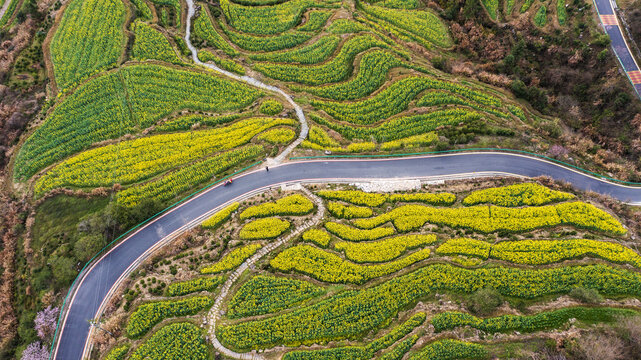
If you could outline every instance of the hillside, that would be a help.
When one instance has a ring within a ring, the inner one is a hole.
[[[84,267],[143,222],[207,188],[247,172],[314,157],[387,157],[482,149],[507,150],[544,157],[622,181],[641,182],[641,101],[619,64],[592,2],[558,0],[433,0],[0,0],[0,114],[1,222],[0,359],[20,358],[26,348],[41,355],[51,350],[58,313],[74,280]],[[575,247],[598,246],[590,241],[620,242],[634,250],[639,210],[602,197],[593,201],[601,208],[620,210],[608,229],[558,221],[552,225],[569,234],[557,236],[537,225],[520,229],[449,224],[429,216],[426,221],[448,229],[437,232],[430,226],[404,239],[415,245],[384,244],[400,251],[397,257],[376,261],[356,261],[358,249],[332,235],[332,249],[288,244],[279,267],[264,259],[257,274],[267,279],[296,278],[294,284],[316,295],[288,301],[278,312],[301,302],[320,303],[348,289],[366,293],[388,281],[395,281],[429,263],[448,241],[466,238],[500,244],[499,240],[581,238]],[[438,352],[450,347],[476,354],[507,356],[509,346],[500,341],[474,346],[485,337],[464,336],[465,342],[434,342],[440,335],[412,342],[413,335],[424,336],[425,324],[433,324],[432,313],[422,307],[442,290],[472,294],[486,289],[476,286],[465,290],[444,288],[417,295],[369,326],[332,336],[252,340],[241,346],[234,338],[238,319],[222,317],[221,343],[236,351],[272,348],[269,357],[284,355],[283,345],[328,345],[342,357],[371,357],[384,349],[395,354],[381,331],[408,320],[411,328],[399,327],[398,348]],[[130,316],[142,300],[162,300],[166,289],[142,283],[131,287],[115,309],[114,328],[124,335],[98,341],[102,353],[115,344],[131,343],[130,355],[145,341],[152,326],[137,335],[122,333],[124,315]],[[198,248],[203,257],[189,265],[164,257],[165,273],[180,263],[193,273],[163,280],[163,284],[195,277],[201,263],[216,261],[237,243],[255,251],[267,241],[237,238],[241,235],[200,229],[197,236],[221,240],[215,249]],[[521,265],[503,259],[454,253],[436,259],[444,272]],[[345,270],[340,281],[294,267],[285,269],[285,256],[308,256],[320,248],[320,257]],[[540,311],[528,310],[572,289],[553,290],[532,301],[492,286],[507,301],[514,316],[534,316]],[[331,214],[357,212],[379,220],[391,208],[378,204],[355,208],[344,202],[325,202]],[[641,41],[636,30],[638,1],[622,3],[632,40]],[[478,215],[462,214],[464,193],[446,187],[457,199],[447,213],[484,222],[480,204]],[[592,289],[617,301],[623,297],[638,298],[636,293],[603,292],[603,287],[577,286],[594,296]],[[315,212],[282,215],[288,224],[285,235]],[[202,334],[189,323],[156,332],[184,332],[199,340]],[[198,341],[190,343],[195,354],[213,355],[215,351]],[[196,310],[179,315],[193,323],[193,314],[213,304],[201,298]],[[508,337],[512,344],[526,343],[539,350],[542,341]],[[475,325],[491,314],[456,315]],[[245,222],[235,213],[224,229],[241,228]],[[449,294],[460,305],[452,311],[466,311],[469,299]],[[202,279],[213,292],[224,278]],[[611,304],[604,300],[613,315],[629,303]],[[315,357],[299,349],[284,358]],[[395,222],[383,231],[408,232]],[[284,222],[277,221],[256,226],[284,228]],[[378,263],[371,274],[360,263]],[[511,208],[503,217],[521,219]],[[360,355],[340,355],[342,351],[361,351]],[[566,319],[551,327],[566,329]],[[46,332],[40,325],[48,310]],[[356,344],[359,350],[341,348]],[[326,218],[327,224],[343,220]]]

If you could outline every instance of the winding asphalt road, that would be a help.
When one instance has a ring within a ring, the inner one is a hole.
[[[422,157],[370,160],[327,160],[292,162],[270,168],[269,172],[261,170],[248,173],[236,178],[231,186],[224,187],[220,185],[205,191],[189,201],[167,212],[124,240],[86,270],[67,306],[68,310],[60,325],[60,332],[52,358],[63,360],[74,360],[82,358],[90,327],[88,320],[96,317],[97,312],[112,287],[136,260],[171,234],[193,225],[218,208],[250,192],[290,182],[337,181],[385,179],[419,178],[485,172],[511,174],[529,177],[545,176],[569,182],[581,190],[589,190],[608,195],[631,204],[641,204],[641,188],[623,186],[605,181],[538,158],[506,153],[489,152],[485,153],[464,153]]]
[[[569,182],[581,190],[588,190],[611,196],[627,203],[641,205],[641,188],[630,187],[607,182],[538,158],[512,154],[511,153],[463,153],[448,155],[394,159],[366,160],[339,160],[294,162],[272,167],[269,172],[257,171],[240,176],[230,187],[216,186],[159,217],[125,239],[83,272],[64,312],[64,317],[60,323],[52,357],[56,359],[71,360],[82,359],[90,330],[89,319],[96,318],[100,308],[115,284],[133,268],[141,257],[173,235],[197,224],[217,209],[251,192],[289,182],[338,181],[353,180],[419,178],[461,174],[486,173],[503,173],[529,177],[546,176]],[[622,66],[641,98],[641,72],[628,47],[613,9],[612,0],[594,0],[606,33],[610,36],[613,48]],[[307,126],[304,115],[288,95],[279,89],[260,83],[254,79],[225,72],[211,64],[204,64],[197,58],[197,50],[190,44],[188,31],[186,38],[195,62],[234,78],[282,95],[294,106],[303,127],[300,142],[306,134]],[[193,0],[188,0],[188,25],[194,13]]]
[[[605,31],[611,39],[611,45],[617,57],[638,95],[641,99],[641,70],[638,64],[634,58],[630,49],[625,39],[618,19],[614,10],[613,0],[594,0],[600,19]]]

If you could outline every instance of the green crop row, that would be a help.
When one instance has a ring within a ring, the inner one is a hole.
[[[516,1],[517,0],[506,0],[505,8],[506,6],[505,13],[506,17],[508,17],[512,15]]]
[[[358,142],[349,144],[347,147],[339,147],[341,146],[333,147],[324,147],[316,143],[306,140],[302,142],[301,147],[311,149],[317,150],[330,151],[336,153],[360,153],[373,152],[376,148],[376,143],[372,142]]]
[[[419,99],[416,103],[416,107],[428,107],[450,105],[461,105],[505,119],[511,119],[511,116],[507,113],[488,106],[483,106],[471,101],[441,90],[434,90],[428,92]]]
[[[416,193],[394,194],[372,193],[367,193],[362,191],[342,190],[337,191],[329,190],[322,190],[317,193],[322,198],[334,200],[339,200],[359,205],[374,207],[379,206],[386,202],[421,202],[434,205],[452,205],[456,200],[456,196],[450,193],[439,193],[435,194],[429,193]]]
[[[379,40],[374,36],[370,34],[356,35],[345,42],[335,57],[328,61],[318,65],[303,65],[287,64],[265,63],[256,64],[253,68],[274,79],[308,85],[321,85],[345,80],[352,73],[354,60],[356,55],[371,48],[377,47],[388,48],[387,44]]]
[[[361,23],[355,21],[350,19],[341,19],[343,18],[334,20],[328,28],[327,31],[332,34],[340,34],[338,35],[356,33],[370,31],[370,29],[366,26]]]
[[[220,128],[191,132],[163,134],[124,141],[114,144],[96,148],[83,152],[66,160],[49,171],[36,182],[35,189],[36,194],[42,194],[55,188],[68,187],[90,187],[109,186],[115,183],[125,185],[139,182],[152,177],[174,167],[189,163],[195,160],[209,156],[217,152],[229,150],[247,144],[256,135],[270,128],[281,125],[296,125],[293,119],[251,118]]]
[[[314,208],[314,204],[306,197],[300,194],[295,194],[279,199],[274,202],[268,202],[252,206],[241,212],[240,219],[243,220],[255,217],[267,217],[281,215],[288,215],[299,216],[308,214],[312,212]]]
[[[396,259],[408,250],[435,243],[437,239],[435,235],[404,235],[371,242],[354,243],[352,242],[338,242],[333,245],[335,249],[344,252],[346,258],[358,263],[364,263],[373,262],[377,263],[386,262]]]
[[[203,277],[181,282],[172,283],[168,286],[166,291],[168,296],[180,296],[196,292],[205,291],[211,292],[215,290],[217,286],[223,282],[223,278],[219,276],[215,277]]]
[[[384,353],[380,358],[380,360],[401,360],[408,351],[412,348],[419,338],[419,335],[412,335],[395,346],[389,351]]]
[[[82,85],[71,94],[63,99],[49,114],[44,122],[26,141],[17,156],[15,177],[23,180],[35,174],[38,170],[101,141],[120,137],[128,133],[133,133],[140,128],[146,128],[175,111],[187,109],[198,111],[220,112],[244,108],[255,101],[262,93],[243,84],[204,73],[181,70],[155,65],[146,64],[129,66],[92,80]]]
[[[208,229],[217,229],[220,225],[231,217],[232,213],[239,209],[239,204],[240,203],[236,202],[232,204],[219,211],[210,217],[201,224],[202,227]]]
[[[236,56],[239,52],[235,49],[223,38],[215,27],[209,14],[205,11],[201,11],[201,15],[194,19],[193,28],[193,34],[197,37],[205,41],[207,45],[221,50],[230,56]]]
[[[487,351],[482,345],[478,344],[447,339],[433,342],[424,347],[421,351],[409,357],[409,360],[459,360],[464,359],[468,360],[477,359],[484,359],[488,356]]]
[[[394,273],[429,257],[431,249],[422,249],[403,258],[387,263],[367,266],[353,263],[342,259],[337,255],[309,245],[299,245],[289,248],[280,253],[270,261],[270,265],[275,269],[286,272],[291,270],[307,275],[320,281],[331,283],[346,283],[361,284],[373,279]]]
[[[361,58],[356,76],[344,82],[325,86],[316,87],[292,86],[293,90],[306,92],[321,97],[339,101],[352,100],[362,98],[369,95],[378,89],[385,83],[389,71],[396,67],[411,67],[389,51],[379,50],[373,50],[365,53]]]
[[[142,336],[154,326],[163,320],[172,317],[192,315],[210,307],[215,301],[207,296],[197,296],[184,299],[176,300],[168,300],[141,304],[134,312],[129,319],[126,327],[127,335],[132,338],[136,338]]]
[[[541,5],[534,16],[534,22],[536,26],[542,27],[546,25],[547,21],[547,9],[545,5]]]
[[[172,132],[180,130],[190,130],[194,125],[199,124],[196,126],[209,126],[211,127],[232,122],[240,118],[241,114],[232,114],[217,116],[208,116],[197,114],[190,114],[192,115],[179,116],[173,119],[168,120],[155,128],[155,132]]]
[[[452,41],[449,34],[448,28],[438,16],[429,10],[418,10],[392,9],[368,5],[359,1],[359,4],[367,14],[384,21],[388,23],[398,32],[417,41],[428,48],[433,44],[442,47],[448,47],[452,45]]]
[[[131,2],[133,3],[137,10],[137,14],[141,19],[146,20],[152,20],[152,14],[151,10],[148,5],[144,0],[132,0]]]
[[[407,205],[399,207],[387,213],[372,218],[355,220],[355,225],[360,228],[371,229],[391,221],[399,231],[409,231],[418,229],[426,223],[440,224],[455,227],[469,228],[480,232],[489,233],[497,231],[523,232],[545,227],[561,225],[567,225],[620,235],[625,234],[626,230],[617,220],[607,213],[590,204],[579,202],[573,202],[539,207],[513,208],[480,205],[463,208],[438,208],[416,205]]]
[[[353,204],[362,205],[370,207],[376,207],[381,205],[387,201],[389,197],[389,194],[371,193],[367,193],[362,191],[342,190],[335,191],[333,190],[322,190],[318,192],[319,196],[325,199],[338,200],[348,202]]]
[[[560,25],[565,25],[567,21],[567,17],[566,2],[565,0],[557,0],[556,8],[557,10],[556,12],[558,21]]]
[[[262,93],[245,84],[216,75],[212,72],[200,72],[177,70],[168,67],[152,66],[133,66],[124,68],[121,72],[127,86],[126,88],[129,100],[129,105],[133,111],[133,117],[139,119],[139,127],[147,127],[174,111],[181,109],[190,109],[196,111],[221,112],[240,109],[254,102]]]
[[[176,15],[176,24],[178,28],[180,28],[181,20],[181,4],[180,0],[148,0],[152,3],[156,5],[167,6],[173,7],[175,11]]]
[[[169,173],[161,178],[139,185],[132,186],[118,193],[117,201],[126,206],[134,206],[140,203],[141,200],[147,198],[154,198],[163,201],[169,200],[184,192],[204,183],[212,178],[212,175],[218,175],[246,161],[254,160],[264,155],[264,150],[262,146],[255,145],[236,149],[217,155],[202,160]]]
[[[224,325],[217,328],[218,337],[225,346],[240,349],[251,349],[268,348],[281,344],[309,344],[356,337],[384,325],[402,309],[414,304],[421,298],[436,291],[450,291],[470,293],[486,287],[494,288],[503,295],[530,299],[550,294],[565,293],[578,286],[596,290],[605,295],[641,296],[641,274],[634,272],[602,265],[574,266],[540,269],[525,269],[501,267],[474,269],[465,269],[450,265],[434,264],[394,278],[376,286],[359,290],[343,292],[318,303],[287,313],[261,320],[249,321],[231,325]]]
[[[125,344],[116,347],[111,350],[105,358],[105,360],[124,360],[129,350],[130,346],[129,344]]]
[[[389,227],[375,228],[365,230],[352,227],[341,223],[327,222],[324,227],[331,233],[343,239],[354,242],[366,241],[370,241],[382,238],[394,234],[395,232],[394,228]]]
[[[210,358],[210,353],[200,328],[194,324],[188,323],[176,323],[165,326],[154,334],[146,341],[135,350],[129,359],[134,360],[157,359],[205,360]]]
[[[540,265],[552,263],[568,259],[580,258],[586,256],[597,257],[615,263],[629,264],[637,268],[641,268],[641,256],[631,249],[617,243],[602,241],[579,239],[569,239],[565,240],[534,240],[512,241],[501,242],[491,246],[491,251],[489,257],[520,264]]]
[[[418,340],[418,335],[413,335],[402,341],[395,346],[389,351],[383,354],[380,359],[383,360],[401,360],[414,345]]]
[[[533,315],[526,316],[516,315],[504,315],[496,317],[483,319],[469,314],[458,312],[444,312],[435,316],[430,320],[436,332],[440,332],[458,327],[467,326],[490,333],[517,331],[523,333],[527,333],[549,329],[556,329],[561,327],[572,318],[583,321],[598,322],[614,322],[617,318],[630,317],[638,314],[637,312],[629,309],[605,308],[570,307],[561,309],[543,312]]]
[[[385,142],[380,145],[380,149],[383,151],[389,151],[399,149],[411,149],[417,147],[421,147],[430,145],[437,141],[438,137],[437,133],[433,132],[408,137],[402,139]]]
[[[281,102],[278,101],[273,99],[266,99],[261,103],[260,112],[264,114],[273,116],[274,115],[281,113],[283,111],[284,107]]]
[[[508,207],[517,206],[538,206],[561,201],[569,200],[576,198],[573,194],[552,190],[539,184],[533,183],[517,184],[474,191],[464,198],[463,205],[473,205],[485,203]]]
[[[249,56],[252,60],[261,61],[266,61],[278,63],[288,63],[311,64],[315,64],[327,60],[336,50],[341,40],[339,36],[333,35],[321,37],[316,41],[308,45],[298,48],[275,52],[251,54]]]
[[[124,25],[127,13],[123,2],[119,0],[72,0],[67,6],[51,42],[50,49],[56,83],[60,89],[67,89],[75,86],[81,80],[106,68],[116,66],[122,55],[126,41],[124,31]]]
[[[249,244],[244,246],[234,249],[228,253],[223,257],[216,263],[203,268],[200,271],[201,274],[212,274],[234,269],[242,264],[246,260],[257,252],[262,246],[261,244]]]
[[[375,4],[379,6],[390,8],[401,9],[416,9],[419,4],[418,0],[368,0],[369,3]]]
[[[291,0],[286,2],[264,6],[248,6],[235,3],[229,0],[221,0],[220,5],[228,24],[235,29],[243,32],[264,35],[272,35],[281,33],[294,27],[300,23],[303,13],[307,9],[312,7],[319,8],[328,8],[337,7],[336,0]]]
[[[473,257],[469,257],[460,255],[457,255],[450,257],[450,261],[461,266],[466,267],[474,267],[479,265],[484,262],[483,261],[482,259]]]
[[[244,76],[246,72],[243,66],[231,60],[226,59],[219,57],[215,55],[211,52],[207,50],[199,50],[198,55],[199,59],[204,62],[213,62],[217,66],[227,71],[236,73]]]
[[[239,237],[244,240],[267,239],[275,238],[279,236],[289,229],[291,225],[289,221],[284,220],[277,218],[261,218],[248,223],[242,227],[239,233]]]
[[[467,88],[467,87],[449,82],[442,81],[429,77],[421,77],[409,76],[396,81],[372,97],[357,101],[347,103],[319,100],[312,100],[312,105],[328,114],[337,120],[363,125],[373,124],[406,110],[411,102],[417,95],[426,90],[432,89],[447,90],[485,106],[501,107],[502,102],[491,95]]]
[[[480,240],[465,238],[450,239],[436,249],[436,253],[439,255],[462,255],[480,258],[486,260],[490,256],[490,252],[492,248],[492,244]]]
[[[496,20],[498,19],[499,7],[499,1],[497,0],[482,0],[483,5],[487,11],[491,19]]]
[[[271,5],[278,4],[284,2],[284,0],[233,0],[233,2],[239,4],[249,6],[258,6]]]
[[[330,202],[327,204],[327,208],[330,214],[335,217],[344,219],[363,218],[370,217],[373,215],[373,211],[370,207],[348,206],[344,205],[340,203],[334,202]]]
[[[449,193],[405,193],[401,194],[390,194],[388,197],[388,201],[393,202],[418,202],[435,205],[446,206],[452,205],[456,200],[456,195]]]
[[[286,353],[282,360],[318,360],[337,359],[368,360],[372,358],[376,352],[387,348],[408,334],[425,321],[426,317],[425,313],[419,313],[414,315],[404,323],[396,327],[387,334],[373,341],[369,344],[365,346],[356,346],[340,347],[328,349],[307,351],[294,351]]]
[[[314,243],[321,247],[327,247],[332,237],[325,231],[318,229],[310,229],[303,233],[302,238],[303,241],[310,242]]]
[[[258,275],[252,278],[241,286],[229,302],[227,316],[230,318],[238,318],[275,313],[303,302],[308,299],[320,296],[325,293],[325,289],[305,281],[278,277]]]
[[[279,145],[284,145],[288,144],[296,137],[296,133],[292,129],[286,128],[280,128],[276,129],[270,130],[259,135],[257,139],[262,140],[272,144]]]
[[[332,16],[333,12],[329,10],[315,10],[309,12],[307,21],[296,29],[299,31],[318,31],[322,29],[326,24],[328,19]]]
[[[149,59],[157,60],[175,64],[183,64],[183,62],[178,56],[170,43],[162,33],[150,25],[139,21],[133,24],[135,37],[132,53],[134,59],[143,61]]]
[[[315,144],[325,147],[338,147],[341,145],[337,141],[332,138],[321,128],[313,125],[310,129],[308,136],[309,141]]]
[[[397,117],[383,123],[381,125],[372,127],[366,126],[361,127],[357,126],[340,124],[336,122],[326,120],[314,114],[310,116],[315,122],[324,125],[337,132],[349,139],[368,139],[375,138],[377,141],[382,142],[410,137],[415,135],[424,134],[436,130],[440,127],[450,125],[466,124],[480,121],[484,116],[480,113],[466,109],[458,108],[449,108],[447,109],[434,111],[427,113]]]
[[[525,13],[531,6],[534,2],[534,0],[525,0],[520,9],[520,13]]]
[[[222,29],[232,43],[244,50],[260,52],[269,52],[287,49],[294,48],[300,45],[314,37],[314,33],[310,32],[301,32],[293,30],[287,31],[277,35],[269,36],[254,35],[236,31],[226,26],[221,21],[219,23]]]

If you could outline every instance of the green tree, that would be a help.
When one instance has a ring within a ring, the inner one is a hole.
[[[103,248],[106,244],[105,239],[102,234],[84,234],[80,235],[78,239],[74,245],[74,254],[77,259],[81,261],[85,262],[89,260]]]
[[[77,273],[75,269],[75,264],[74,260],[68,257],[64,256],[55,255],[50,258],[50,263],[52,270],[53,275],[57,286],[62,287],[68,284],[76,277]]]

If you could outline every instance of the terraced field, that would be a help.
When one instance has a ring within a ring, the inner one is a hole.
[[[87,192],[111,188],[122,193],[115,198],[121,205],[136,206],[144,197],[155,196],[167,202],[207,182],[212,176],[222,176],[262,158],[276,155],[297,137],[298,128],[290,108],[267,91],[208,71],[192,63],[182,27],[186,16],[178,1],[135,1],[125,7],[120,1],[92,2],[71,1],[66,7],[50,43],[51,62],[59,95],[43,122],[26,140],[16,155],[13,180],[29,183],[36,198],[62,189]],[[447,51],[454,44],[445,23],[431,10],[417,1],[349,1],[345,4],[335,0],[245,1],[227,0],[218,7],[200,2],[193,20],[191,42],[198,48],[194,56],[228,71],[277,85],[297,101],[311,126],[311,133],[294,154],[402,152],[438,149],[446,144],[473,143],[481,136],[489,136],[497,141],[517,135],[513,128],[521,129],[547,121],[527,110],[508,95],[479,83],[453,77],[439,71],[409,43],[417,44],[425,51]]]
[[[551,330],[561,334],[570,326],[579,332],[639,315],[639,307],[626,305],[641,295],[641,255],[628,245],[628,231],[615,215],[597,203],[589,205],[585,194],[575,194],[533,183],[499,186],[499,181],[473,182],[458,181],[452,193],[446,184],[407,193],[367,193],[357,190],[316,186],[311,193],[272,191],[232,205],[213,216],[193,236],[200,240],[191,247],[155,259],[150,273],[137,273],[114,315],[127,330],[108,357],[175,348],[174,342],[183,338],[187,349],[202,346],[202,336],[216,337],[220,343],[212,349],[237,358],[252,350],[261,350],[261,358],[306,359],[473,359],[506,358],[510,343],[525,344],[526,349],[543,349]],[[297,229],[307,229],[273,251],[258,253],[259,249],[296,233]],[[495,305],[476,306],[474,300],[489,290],[498,301]],[[204,320],[216,325],[195,337],[188,326]],[[497,332],[511,337],[502,347],[489,340]],[[251,264],[239,277],[233,271],[244,262]],[[593,301],[574,294],[590,292],[597,300]],[[222,308],[210,309],[214,299],[222,300]],[[318,215],[318,201],[322,201],[326,212]],[[508,217],[519,221],[506,222],[505,212],[519,214]],[[178,324],[185,328],[176,336]],[[180,269],[179,277],[171,269]],[[162,300],[152,294],[164,294]]]
[[[229,2],[218,10],[201,3],[201,10],[195,21],[194,42],[223,56],[243,59],[251,69],[295,94],[313,122],[313,132],[330,140],[324,142],[311,135],[303,144],[300,154],[311,155],[326,151],[354,153],[369,153],[434,147],[437,143],[436,128],[453,128],[455,132],[511,137],[515,134],[509,128],[525,126],[537,119],[511,98],[479,84],[459,81],[444,75],[406,46],[410,42],[419,44],[425,49],[443,51],[453,46],[451,37],[443,22],[430,10],[413,1],[371,2],[355,1],[348,16],[332,2],[321,2],[308,9],[305,2]],[[286,6],[292,8],[286,17],[271,16],[275,23],[247,22],[241,19],[253,13],[278,13]],[[301,16],[297,21],[292,20],[292,16]]]
[[[51,79],[34,98],[40,112],[24,135],[7,148],[8,189],[25,202],[24,231],[20,286],[17,352],[32,343],[55,344],[56,337],[35,335],[36,310],[62,303],[63,296],[82,267],[140,222],[208,186],[247,170],[265,169],[290,158],[328,155],[381,156],[474,148],[511,148],[546,154],[566,139],[556,114],[527,103],[510,76],[486,71],[483,63],[470,70],[464,60],[460,27],[439,1],[413,0],[68,0],[52,5],[34,50],[43,52],[43,61],[29,68]],[[97,339],[90,358],[175,359],[246,358],[250,351],[256,359],[437,359],[510,357],[510,347],[543,350],[552,330],[564,335],[636,316],[641,292],[640,259],[627,223],[610,209],[617,207],[584,194],[569,194],[566,189],[491,180],[477,183],[463,182],[405,193],[365,193],[350,187],[270,191],[222,210],[141,265],[127,280],[127,289],[112,300],[102,320],[113,338]],[[577,3],[524,0],[482,0],[459,12],[486,11],[492,27],[510,29],[505,23],[529,22],[541,38],[576,22]],[[0,0],[9,10],[0,22],[32,19],[36,1]],[[589,165],[603,166],[608,153],[596,144],[576,148],[591,155]],[[487,311],[477,309],[487,294],[501,303]]]

